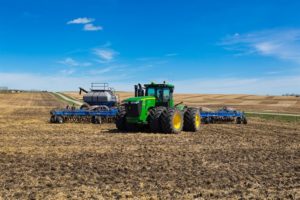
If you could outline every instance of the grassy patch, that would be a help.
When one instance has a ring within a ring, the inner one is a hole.
[[[300,117],[298,116],[282,116],[278,115],[264,114],[253,114],[247,113],[246,116],[249,117],[258,117],[262,119],[269,120],[273,120],[283,122],[291,122],[296,123],[294,122],[300,123]]]
[[[63,95],[75,101],[84,102],[80,99],[77,99],[69,95],[64,93],[58,92],[58,93]]]
[[[73,105],[73,102],[67,100],[63,98],[57,94],[53,92],[54,93],[50,93],[53,95],[60,101],[64,103],[67,103],[69,105]]]

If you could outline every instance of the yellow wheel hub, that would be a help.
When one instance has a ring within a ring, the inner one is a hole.
[[[173,125],[175,129],[180,129],[182,122],[182,118],[180,114],[181,113],[175,113],[174,117],[173,118]]]
[[[199,114],[196,114],[195,120],[195,124],[197,128],[199,127],[201,122]]]

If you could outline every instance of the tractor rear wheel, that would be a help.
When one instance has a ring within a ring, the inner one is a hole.
[[[115,122],[117,129],[121,131],[125,131],[127,130],[126,125],[126,111],[124,107],[121,107],[119,110],[118,114],[117,114]]]
[[[155,107],[157,108],[153,108],[149,110],[148,121],[150,129],[151,132],[155,133],[162,132],[161,117],[162,113],[167,110],[166,109],[165,107]]]
[[[184,114],[184,123],[183,130],[186,131],[195,132],[199,130],[201,122],[201,119],[199,109],[195,108],[188,108]]]
[[[243,123],[242,122],[242,121],[241,117],[237,117],[236,119],[236,123],[239,124]]]
[[[169,108],[163,112],[162,113],[161,115],[162,129],[164,133],[179,133],[182,131],[183,125],[183,116],[181,111],[175,108]]]

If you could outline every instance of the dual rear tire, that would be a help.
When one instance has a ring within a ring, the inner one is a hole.
[[[182,130],[191,132],[195,132],[199,130],[201,122],[201,118],[200,116],[199,109],[195,108],[188,108],[183,112],[176,108],[157,107],[152,109],[149,112],[149,116],[148,121],[150,128],[151,132],[158,133],[156,132],[171,133],[178,133],[182,131]]]
[[[187,108],[187,109],[184,115],[184,125],[183,129],[184,131],[195,132],[199,130],[200,129],[201,121],[200,113],[199,109],[195,108]]]
[[[148,115],[148,121],[149,127],[151,132],[156,133],[175,133],[175,134],[179,133],[183,130],[184,131],[195,132],[199,130],[201,122],[201,119],[199,109],[195,108],[187,108],[184,112],[176,108],[168,108],[160,106],[150,109]],[[138,128],[138,124],[130,124],[126,122],[126,111],[124,108],[120,108],[117,116],[115,121],[117,129],[123,132],[127,131],[131,131],[136,132]]]

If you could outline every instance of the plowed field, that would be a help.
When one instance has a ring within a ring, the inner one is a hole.
[[[205,125],[196,133],[183,133],[176,135],[172,135],[145,133],[118,133],[113,124],[98,125],[88,124],[49,124],[49,109],[65,105],[48,93],[25,93],[21,94],[0,94],[0,199],[47,199],[164,199],[239,199],[243,198],[266,199],[300,199],[300,123],[287,123],[251,117],[248,125],[222,124]]]

